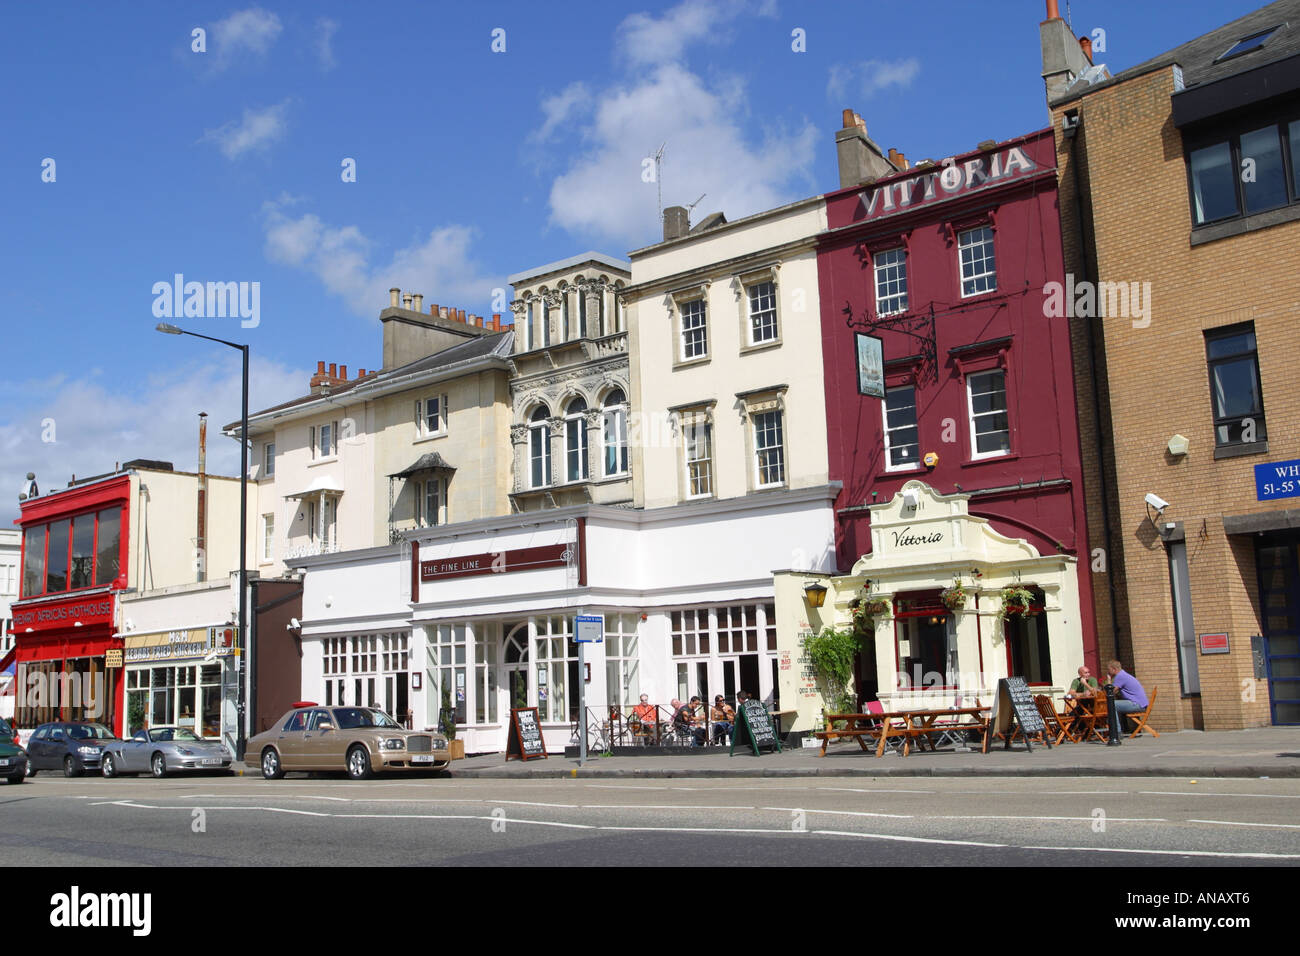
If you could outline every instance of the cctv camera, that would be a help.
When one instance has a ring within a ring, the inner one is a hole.
[[[1144,496],[1146,504],[1155,509],[1158,514],[1163,512],[1169,505],[1168,502],[1153,493],[1149,493]]]
[[[299,620],[295,617],[291,619],[289,624],[286,628],[289,630],[301,629],[301,624]]]

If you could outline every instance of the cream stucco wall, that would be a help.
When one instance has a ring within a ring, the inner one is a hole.
[[[143,591],[197,582],[197,504],[198,478],[196,474],[139,470],[131,474],[131,549],[128,584]],[[240,484],[237,478],[209,476],[207,480],[206,544],[203,557],[206,575],[209,580],[225,580],[238,566]],[[249,568],[253,567],[255,485],[249,484]]]
[[[829,476],[816,255],[811,238],[827,227],[823,201],[816,199],[757,216],[685,239],[633,253],[633,286],[629,294],[630,351],[638,357],[633,367],[634,472],[645,476],[637,488],[637,504],[650,508],[675,504],[686,499],[680,419],[670,410],[687,404],[711,408],[715,498],[731,498],[751,493],[756,485],[752,432],[745,401],[736,394],[784,386],[776,395],[783,411],[786,487],[795,488],[824,484]],[[778,306],[777,343],[756,347],[747,345],[748,300],[740,276],[749,281],[761,270],[775,277]],[[706,361],[680,362],[676,292],[704,288],[709,355]]]

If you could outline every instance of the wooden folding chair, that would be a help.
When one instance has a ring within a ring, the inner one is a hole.
[[[1037,709],[1044,722],[1048,732],[1053,738],[1053,743],[1059,745],[1064,738],[1073,742],[1077,739],[1071,734],[1065,721],[1068,720],[1068,715],[1058,715],[1049,697],[1045,695],[1035,695],[1033,699]]]
[[[1131,712],[1127,716],[1137,722],[1136,728],[1128,735],[1130,739],[1137,736],[1144,731],[1158,738],[1160,734],[1153,728],[1147,727],[1147,722],[1157,697],[1158,687],[1153,686],[1149,696],[1148,705],[1144,710]]]

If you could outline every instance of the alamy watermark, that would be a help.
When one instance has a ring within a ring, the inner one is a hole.
[[[256,328],[260,323],[260,282],[254,281],[205,282],[185,281],[183,274],[177,272],[171,282],[161,281],[153,283],[152,293],[155,297],[152,309],[155,318],[215,318],[240,317],[242,328]]]
[[[37,671],[26,676],[26,681],[18,690],[17,707],[68,709],[81,710],[85,719],[96,719],[104,713],[105,685],[103,672],[92,675],[87,673],[62,671],[50,672]]]
[[[1043,315],[1049,318],[1130,318],[1134,328],[1147,328],[1151,322],[1152,295],[1150,282],[1106,282],[1094,283],[1087,280],[1077,281],[1072,273],[1067,273],[1065,284],[1052,280],[1043,286],[1044,296]]]

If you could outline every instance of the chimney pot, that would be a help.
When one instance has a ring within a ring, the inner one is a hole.
[[[465,310],[458,308],[457,321],[464,323],[465,321]]]
[[[408,293],[402,294],[402,305],[406,310],[410,310],[412,305],[412,295]]]
[[[1092,44],[1091,39],[1087,36],[1080,36],[1079,41],[1080,45],[1084,54],[1091,64],[1093,59],[1092,52]]]
[[[390,295],[390,306],[395,308],[399,306],[400,289],[396,287],[393,287],[389,289]]]
[[[859,114],[855,112],[854,117],[855,125],[866,135],[866,131],[865,122]]]
[[[358,368],[358,379],[366,377],[366,370],[363,368]]]
[[[430,307],[430,314],[435,317],[439,316],[439,304],[433,303]]]
[[[846,108],[842,110],[842,118],[843,128],[847,129],[856,125],[856,113],[851,109]]]
[[[422,312],[423,308],[423,294],[414,294],[412,298],[413,302],[412,307],[414,311]]]
[[[491,329],[498,332],[501,328],[501,313],[494,313],[491,322]]]
[[[897,153],[898,162],[904,170],[910,169],[910,165],[907,160],[904,154],[900,153]]]
[[[439,310],[439,317],[445,319],[449,319],[449,309],[445,306],[441,306]]]
[[[1046,0],[1046,19],[1051,20],[1056,19],[1060,19],[1059,4],[1058,0]]]
[[[324,375],[326,370],[326,363],[323,361],[318,361],[317,366],[317,375]]]
[[[339,370],[339,378],[343,380],[343,381],[347,381],[348,377],[346,365],[340,365]]]
[[[337,377],[337,367],[336,363],[329,363],[329,375],[332,379]]]

